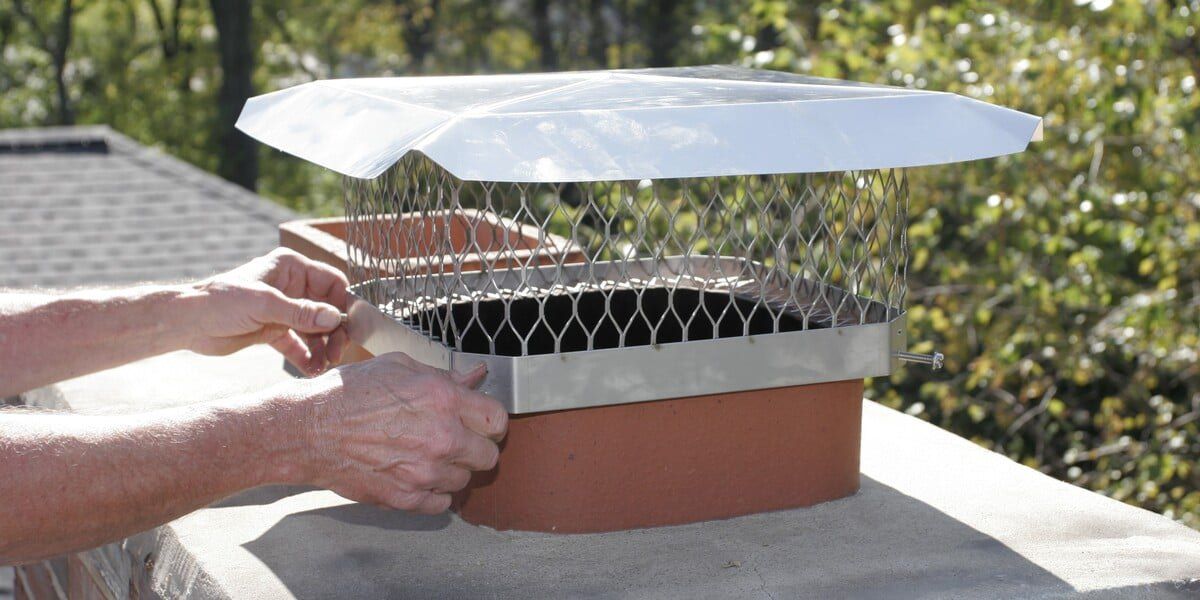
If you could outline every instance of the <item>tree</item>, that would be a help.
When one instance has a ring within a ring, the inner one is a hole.
[[[61,0],[56,22],[51,26],[43,25],[34,9],[30,9],[23,0],[13,0],[13,12],[22,19],[34,36],[39,47],[51,57],[57,100],[57,106],[55,125],[73,125],[75,120],[66,79],[66,70],[68,55],[72,40],[72,27],[74,8],[73,0]]]
[[[683,13],[683,3],[678,0],[649,1],[644,9],[645,21],[645,37],[649,50],[648,67],[666,67],[675,65],[674,59],[682,38],[682,33],[689,24]]]
[[[607,22],[608,14],[611,10],[611,0],[588,0],[588,23],[587,54],[593,66],[600,68],[604,68],[608,65],[609,31]]]
[[[397,15],[402,25],[402,31],[405,47],[409,55],[411,72],[420,73],[425,71],[427,61],[435,48],[437,19],[441,8],[441,0],[395,0]]]
[[[550,0],[532,0],[533,35],[539,50],[540,66],[543,71],[556,71],[559,65],[558,54],[554,41],[550,10],[551,6]]]
[[[218,173],[224,178],[250,190],[257,189],[258,170],[257,143],[235,128],[236,121],[245,103],[254,93],[252,81],[255,55],[251,41],[251,2],[247,0],[211,0],[213,18],[218,34],[218,49],[222,76],[218,99]]]
[[[172,74],[177,75],[176,84],[181,93],[188,93],[193,68],[189,61],[183,59],[195,49],[193,44],[183,37],[184,0],[171,0],[171,9],[168,13],[158,0],[145,0],[152,13],[157,44],[160,50],[163,62],[167,65]]]

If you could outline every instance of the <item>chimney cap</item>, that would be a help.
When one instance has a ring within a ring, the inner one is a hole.
[[[1020,152],[1041,136],[1042,118],[954,94],[811,77],[781,72],[717,65],[694,67],[501,75],[374,78],[319,80],[249,99],[236,126],[266,144],[350,177],[376,178],[409,152],[421,152],[462,180],[528,182],[627,180],[896,168],[960,162]]]

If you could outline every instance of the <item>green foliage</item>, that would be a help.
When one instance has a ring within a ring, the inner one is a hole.
[[[917,351],[941,350],[947,357],[946,376],[911,368],[887,381],[874,381],[872,395],[1053,475],[1200,526],[1200,476],[1195,470],[1200,453],[1200,366],[1200,117],[1200,93],[1196,89],[1200,3],[1128,2],[1079,6],[959,2],[951,7],[888,9],[876,4],[834,3],[822,7],[818,35],[810,53],[786,65],[819,74],[952,91],[1045,116],[1045,139],[1015,157],[912,171],[910,336]]]
[[[1200,527],[1200,107],[1200,0],[1079,0],[1049,3],[989,0],[801,3],[778,0],[683,2],[647,11],[648,0],[567,0],[509,3],[463,0],[316,3],[265,0],[255,3],[256,86],[267,91],[317,78],[403,74],[533,71],[546,64],[583,68],[640,66],[663,57],[680,64],[727,62],[826,76],[951,91],[1045,116],[1045,138],[1024,154],[965,164],[911,170],[909,335],[916,351],[942,350],[948,359],[944,374],[909,368],[871,387],[872,396],[1060,478]],[[193,0],[78,0],[65,81],[78,123],[105,123],[211,170],[216,165],[215,95],[220,76],[208,3]],[[49,41],[59,3],[0,4],[0,126],[41,125],[57,121],[56,76]],[[300,210],[325,214],[339,210],[339,180],[320,169],[263,148],[260,191]],[[538,22],[549,23],[549,35],[536,35]],[[543,3],[552,9],[542,16],[530,13]]]

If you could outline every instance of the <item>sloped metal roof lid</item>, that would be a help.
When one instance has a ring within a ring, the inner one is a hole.
[[[236,126],[261,142],[343,174],[360,178],[376,178],[410,151],[420,151],[462,180],[537,182],[623,180],[910,167],[966,161],[1020,152],[1041,136],[1041,118],[950,93],[890,87],[726,66],[505,75],[320,80],[249,99]]]

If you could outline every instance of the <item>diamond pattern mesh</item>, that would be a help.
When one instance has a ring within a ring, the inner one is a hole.
[[[344,179],[351,277],[363,298],[411,328],[458,351],[513,356],[607,349],[885,322],[899,316],[904,306],[908,188],[903,170],[574,183],[512,183],[461,181],[422,155],[412,153],[376,180]]]

